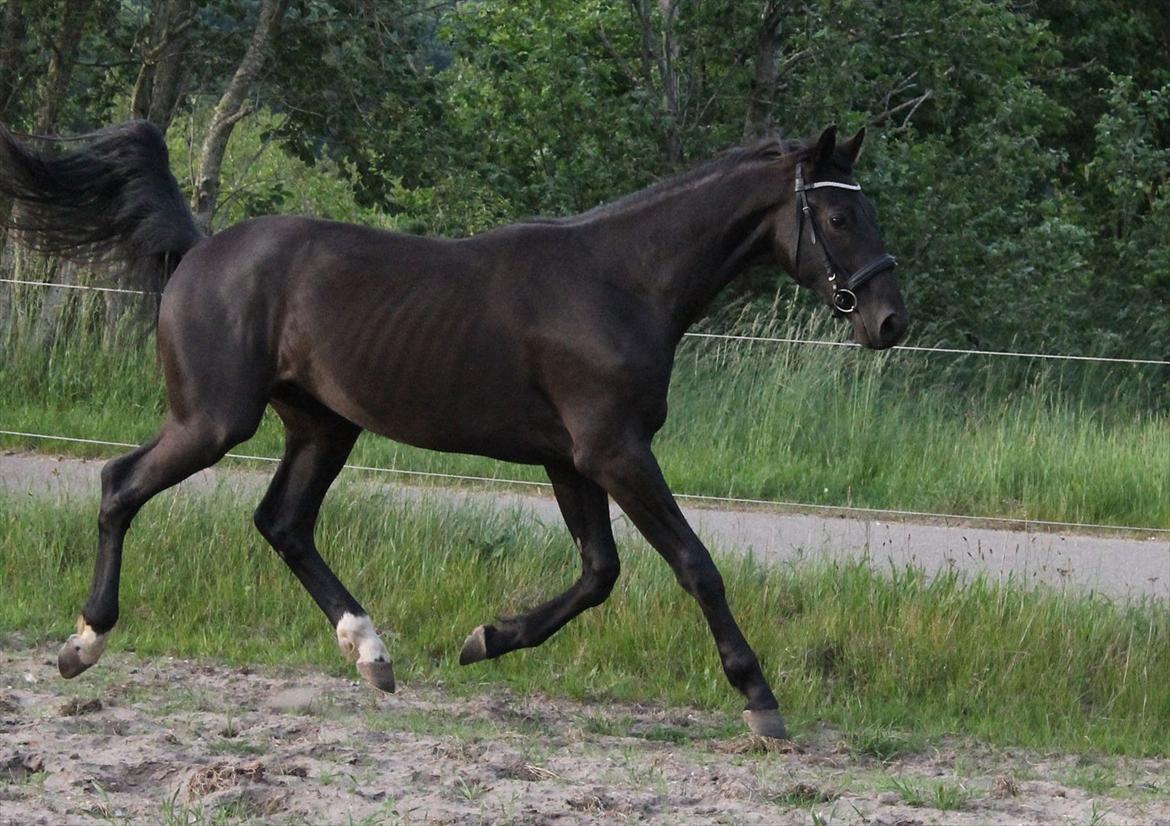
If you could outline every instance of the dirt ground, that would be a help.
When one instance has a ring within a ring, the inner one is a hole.
[[[0,639],[0,824],[143,823],[433,823],[437,824],[610,822],[766,824],[1140,824],[1170,826],[1170,761],[1100,759],[954,745],[885,762],[852,752],[838,732],[802,732],[795,742],[776,749],[748,736],[727,736],[727,715],[621,704],[589,705],[516,694],[488,685],[476,696],[451,696],[439,686],[401,686],[396,695],[381,695],[355,681],[304,670],[253,669],[113,652],[83,677],[68,683],[56,675],[55,650]]]

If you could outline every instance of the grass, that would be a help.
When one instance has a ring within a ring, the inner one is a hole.
[[[921,750],[924,744],[905,731],[896,730],[883,726],[863,726],[850,732],[847,740],[850,750],[853,754],[871,757],[884,762],[890,762],[903,755]]]
[[[1098,597],[1063,596],[946,575],[931,578],[913,569],[880,575],[861,565],[802,565],[787,569],[764,569],[745,558],[721,560],[733,608],[762,660],[795,734],[821,721],[843,728],[855,749],[885,757],[957,734],[999,744],[1121,755],[1167,755],[1170,708],[1170,615],[1160,603],[1117,605]],[[387,501],[364,485],[346,485],[327,501],[318,535],[327,556],[385,633],[401,683],[440,681],[458,691],[477,692],[491,684],[594,701],[625,699],[726,710],[729,720],[737,719],[740,699],[726,683],[699,609],[678,587],[666,566],[645,545],[626,543],[622,579],[609,602],[579,618],[542,647],[465,669],[456,664],[464,634],[498,614],[522,610],[569,585],[580,564],[567,535],[518,516],[431,500],[411,504]],[[142,511],[129,537],[122,581],[122,621],[110,645],[148,655],[212,656],[232,662],[311,666],[353,678],[322,616],[250,524],[250,507],[225,492],[203,496],[161,495]],[[92,573],[95,501],[48,502],[19,497],[0,500],[0,632],[20,630],[27,639],[59,641],[68,635]],[[484,543],[484,537],[508,537],[505,544]]]
[[[1074,364],[1055,367],[963,360],[901,352],[881,354],[838,348],[685,339],[680,350],[670,397],[671,415],[655,443],[667,477],[677,491],[839,506],[858,506],[1170,529],[1170,422],[1161,375],[1150,368]],[[0,350],[0,429],[139,443],[153,435],[162,417],[164,398],[152,344],[111,346],[82,322],[96,313],[91,297],[74,298],[78,321],[50,347],[29,346],[33,331],[19,314]],[[419,450],[366,434],[350,457],[354,464],[498,478],[545,480],[541,469]],[[779,309],[780,321],[742,321],[731,326],[750,334],[824,338],[841,334],[820,316],[803,322]],[[0,435],[0,446],[110,456],[123,450]],[[279,456],[283,447],[280,424],[270,412],[255,438],[235,449],[244,454]]]
[[[1069,772],[1066,782],[1070,785],[1079,787],[1091,795],[1098,796],[1106,796],[1114,794],[1119,785],[1116,770],[1110,766],[1091,763],[1086,765],[1078,765]]]
[[[937,781],[894,775],[887,778],[886,785],[889,790],[896,792],[907,806],[918,808],[931,808],[943,811],[955,811],[964,809],[972,798],[972,793],[960,784],[943,781]]]

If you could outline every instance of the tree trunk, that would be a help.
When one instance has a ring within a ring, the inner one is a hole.
[[[40,94],[40,103],[34,122],[36,131],[42,134],[51,133],[56,127],[61,105],[64,100],[76,61],[86,21],[87,12],[91,4],[89,0],[65,0],[59,33],[54,43],[50,44],[51,54]]]
[[[165,0],[155,6],[143,48],[142,65],[132,94],[131,113],[132,118],[149,120],[165,132],[172,121],[187,75],[187,59],[193,21],[192,0]]]
[[[20,91],[20,80],[25,74],[20,46],[25,33],[25,28],[21,0],[7,0],[0,36],[0,120],[5,123],[11,123],[11,109]]]
[[[277,27],[287,8],[287,0],[263,0],[255,29],[248,47],[232,79],[215,109],[202,149],[192,206],[197,223],[203,231],[209,232],[218,197],[222,162],[234,125],[249,113],[244,105],[245,97],[264,64],[266,50],[275,36]]]
[[[34,130],[41,134],[50,134],[56,130],[61,107],[65,100],[85,28],[89,18],[91,0],[64,0],[60,29],[50,46],[50,56],[44,79],[39,86],[39,103],[34,119]],[[34,341],[44,348],[52,346],[68,305],[68,289],[50,289],[41,306],[40,313],[34,328]],[[15,257],[14,277],[21,279],[33,276],[25,255]],[[70,264],[61,264],[57,274],[66,283],[77,283],[77,268]]]
[[[766,0],[762,11],[760,29],[758,33],[754,72],[750,87],[747,113],[745,117],[744,139],[749,140],[767,135],[772,129],[771,114],[778,81],[778,56],[781,42],[780,27],[784,14],[781,0]]]
[[[41,288],[45,293],[41,306],[41,310],[33,332],[33,340],[37,346],[46,351],[54,345],[60,332],[71,299],[75,298],[75,291],[67,288]],[[77,265],[67,261],[59,261],[56,266],[48,269],[50,280],[56,283],[74,285],[80,282]],[[37,280],[47,280],[43,278]]]
[[[665,172],[676,171],[682,159],[680,86],[677,71],[679,48],[673,34],[678,10],[678,0],[630,0],[630,8],[639,30],[641,43],[640,58],[643,85],[648,95],[652,93],[659,98],[663,120],[661,164]],[[662,25],[659,31],[654,16],[652,4],[657,6]]]
[[[682,161],[682,151],[681,128],[683,116],[680,95],[680,83],[677,69],[680,53],[679,47],[675,37],[675,26],[678,9],[677,0],[658,0],[663,23],[662,44],[660,62],[663,96],[663,106],[668,116],[666,143],[667,162],[672,170],[678,168]]]
[[[7,0],[0,32],[0,123],[12,125],[14,107],[23,85],[22,79],[28,75],[20,46],[26,31],[21,0]],[[0,230],[0,276],[15,277],[16,268],[8,232]],[[5,298],[0,316],[0,323],[7,330],[10,303],[8,299],[13,285],[5,285]],[[13,205],[5,199],[0,199],[0,217],[7,219]]]

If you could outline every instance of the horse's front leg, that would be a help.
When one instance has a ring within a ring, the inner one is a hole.
[[[581,612],[602,602],[608,597],[619,575],[620,565],[609,519],[608,498],[605,491],[569,466],[549,465],[547,469],[559,507],[582,558],[582,575],[568,590],[525,613],[476,628],[466,640],[460,658],[461,665],[497,657],[512,650],[539,645]]]
[[[647,540],[668,562],[682,587],[697,600],[715,639],[723,668],[729,682],[746,697],[745,721],[755,734],[775,738],[786,738],[786,731],[776,700],[762,672],[758,658],[744,637],[728,606],[723,580],[708,551],[690,527],[674,499],[647,441],[631,438],[608,443],[596,449],[585,448],[578,451],[578,467],[605,488]]]

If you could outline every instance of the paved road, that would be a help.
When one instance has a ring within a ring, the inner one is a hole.
[[[699,534],[714,548],[733,553],[750,553],[772,565],[809,558],[846,560],[864,559],[879,569],[902,568],[910,564],[932,572],[953,568],[1042,587],[1096,592],[1117,598],[1151,596],[1170,604],[1170,537],[1166,534],[1145,538],[1060,535],[1051,533],[895,522],[864,518],[834,518],[763,511],[718,510],[704,507],[685,507],[686,514]],[[0,494],[60,495],[98,492],[100,461],[48,457],[31,454],[0,455]],[[541,521],[560,524],[560,517],[551,495],[413,486],[370,482],[384,487],[387,496],[415,500],[431,496],[525,510]],[[222,483],[254,489],[257,502],[270,474],[228,465],[200,473],[183,484],[189,491],[210,490]],[[616,507],[613,511],[619,535],[631,529]]]

